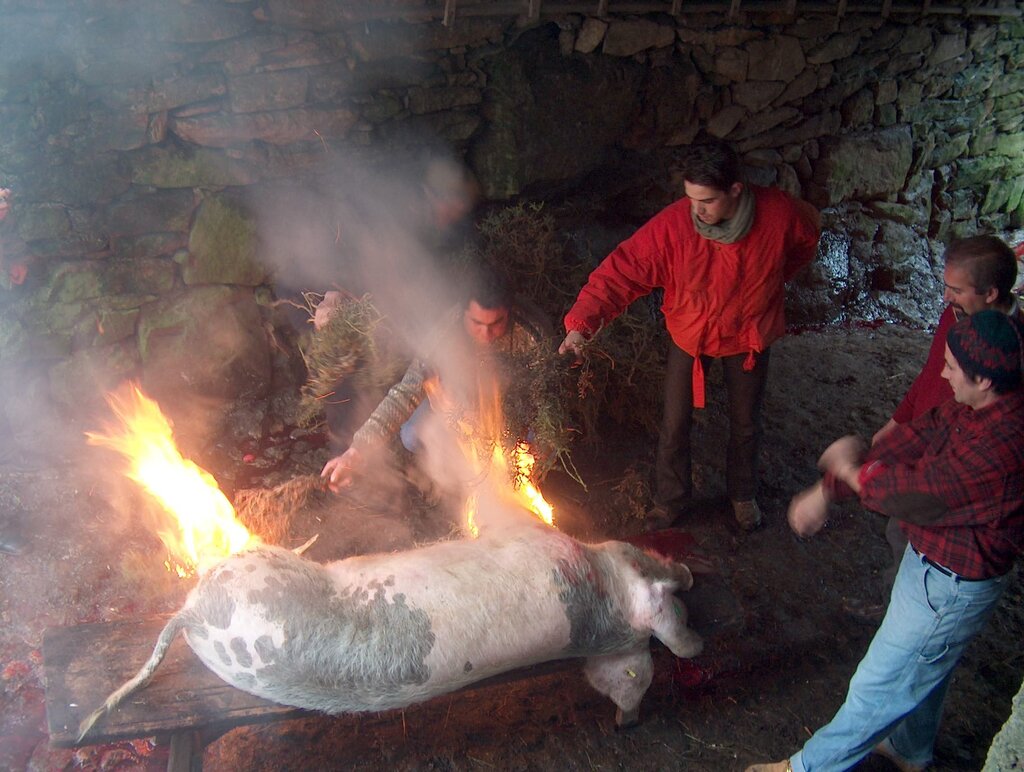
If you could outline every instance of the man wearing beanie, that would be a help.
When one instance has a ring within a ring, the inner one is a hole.
[[[830,723],[814,734],[799,752],[786,761],[750,766],[746,772],[839,772],[850,768],[872,751],[891,760],[902,772],[924,769],[931,760],[945,694],[954,668],[969,642],[984,628],[1007,584],[1007,575],[1024,546],[1024,324],[998,311],[984,310],[957,321],[948,333],[942,375],[949,383],[954,398],[906,424],[896,426],[869,449],[860,437],[839,438],[819,459],[832,499],[857,495],[866,508],[899,520],[908,540],[886,615],[851,681],[846,700]],[[790,525],[799,536],[810,537],[826,524],[827,499],[819,506],[807,506],[807,492],[795,497],[789,513]]]
[[[1024,322],[1024,316],[1013,293],[1017,278],[1017,259],[1013,250],[1003,241],[994,235],[977,235],[952,241],[944,254],[943,293],[944,309],[941,315],[924,365],[890,419],[872,438],[872,444],[897,425],[907,423],[953,397],[948,383],[941,375],[944,365],[944,355],[948,331],[957,320],[983,310],[999,310]],[[885,534],[893,555],[892,564],[883,571],[882,603],[853,599],[844,603],[844,607],[862,619],[876,622],[881,619],[907,543],[897,519],[888,521]]]

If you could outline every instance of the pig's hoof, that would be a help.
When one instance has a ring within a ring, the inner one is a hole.
[[[616,731],[621,731],[633,728],[639,724],[639,706],[629,711],[623,711],[621,708],[617,709],[615,718],[616,726]]]

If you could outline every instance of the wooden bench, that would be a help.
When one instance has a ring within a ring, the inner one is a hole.
[[[230,729],[244,725],[292,718],[303,715],[305,711],[275,704],[231,687],[207,669],[178,635],[149,685],[128,697],[119,708],[97,721],[83,744],[100,744],[155,735],[171,739],[168,769],[177,772],[201,769],[202,746]],[[43,639],[43,658],[46,687],[46,714],[51,745],[59,747],[77,746],[78,724],[105,700],[110,693],[135,674],[148,657],[170,614],[139,619],[49,629]]]
[[[175,639],[150,682],[127,698],[115,711],[100,718],[81,745],[90,745],[155,736],[170,741],[168,767],[171,772],[199,772],[204,746],[236,727],[319,714],[273,703],[228,686],[201,663],[179,634]],[[45,631],[43,646],[46,714],[51,745],[58,747],[77,747],[78,725],[116,689],[135,674],[150,655],[159,634],[170,614],[119,621],[55,628]],[[706,637],[741,623],[741,610],[720,575],[704,574],[685,597],[692,627]],[[472,685],[467,690],[574,669],[582,674],[581,659],[556,661],[499,675]]]
[[[79,723],[106,699],[108,695],[135,674],[148,657],[159,633],[171,615],[162,615],[138,619],[51,629],[44,634],[43,650],[48,730],[51,744],[56,747],[102,744],[152,736],[169,739],[169,772],[197,772],[202,769],[203,747],[228,731],[243,726],[322,714],[276,704],[229,686],[204,666],[178,635],[149,683],[128,697],[117,709],[98,720],[81,744],[77,739]],[[568,659],[550,662],[497,675],[468,686],[464,691],[575,669],[582,674],[583,659]]]

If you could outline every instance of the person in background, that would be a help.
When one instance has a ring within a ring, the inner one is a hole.
[[[447,159],[435,158],[427,163],[423,173],[422,188],[426,215],[424,219],[434,230],[441,243],[450,242],[453,235],[466,235],[460,233],[471,220],[471,215],[480,197],[479,183],[467,168]]]
[[[389,288],[389,293],[398,295],[393,302],[400,306],[420,302],[416,295],[430,284],[430,274],[453,257],[462,253],[473,240],[474,226],[472,215],[480,196],[479,184],[469,169],[447,156],[429,156],[416,163],[421,178],[414,184],[400,187],[400,192],[391,203],[400,211],[395,226],[408,230],[406,234],[416,248],[430,256],[430,260],[421,260],[403,253],[403,262],[394,269],[401,272],[403,280],[399,285]],[[372,399],[368,402],[365,395],[357,392],[350,381],[344,380],[335,385],[332,398],[325,403],[324,410],[331,448],[339,452],[351,445],[353,435],[366,419],[372,407]],[[332,289],[324,293],[324,297],[314,310],[313,322],[314,332],[322,329],[344,297],[344,293]],[[373,289],[378,280],[356,283],[360,293]]]
[[[1024,322],[1024,316],[1013,293],[1017,275],[1017,264],[1013,251],[1000,239],[991,235],[980,235],[953,241],[947,249],[944,258],[944,301],[946,305],[934,334],[925,364],[891,418],[872,438],[873,445],[898,425],[906,424],[953,397],[949,383],[942,375],[947,334],[957,320],[983,310],[998,310]],[[878,622],[884,612],[890,591],[908,541],[895,518],[886,522],[886,538],[892,550],[893,562],[883,575],[883,603],[852,601],[847,604],[850,611],[865,620]],[[814,495],[824,495],[819,485]]]
[[[721,360],[728,397],[729,437],[726,459],[726,486],[736,520],[745,531],[759,527],[763,518],[756,499],[757,479],[756,465],[761,434],[761,409],[772,343],[784,334],[784,284],[815,258],[819,231],[817,211],[779,189],[749,185],[742,179],[740,158],[726,142],[714,142],[692,148],[683,166],[685,197],[661,211],[618,247],[592,273],[564,320],[567,334],[558,351],[582,357],[585,342],[639,298],[657,288],[664,288],[663,312],[670,339],[665,378],[663,415],[656,456],[654,505],[647,515],[647,529],[667,527],[692,505],[692,469],[690,439],[693,408],[705,405],[704,372],[712,360]]]
[[[997,310],[983,310],[956,321],[947,334],[942,375],[948,382],[954,398],[910,421],[893,427],[868,448],[860,437],[844,437],[832,444],[819,460],[830,499],[857,496],[866,508],[898,521],[908,539],[885,617],[851,680],[846,699],[830,723],[818,730],[790,760],[750,766],[746,772],[807,772],[848,770],[872,751],[891,760],[903,772],[925,769],[931,760],[945,696],[954,669],[968,644],[985,626],[1008,583],[1008,575],[1024,546],[1024,323]],[[828,499],[817,495],[795,497],[787,516],[798,536],[811,537],[823,527],[828,517]]]
[[[432,355],[413,360],[401,381],[392,388],[354,436],[348,449],[327,461],[320,475],[334,492],[351,484],[355,474],[362,470],[369,456],[398,437],[406,451],[416,453],[421,447],[420,427],[429,412],[435,409],[447,411],[473,409],[472,401],[477,397],[475,380],[462,373],[464,383],[444,382],[444,400],[439,389],[431,391],[431,382],[439,378],[439,368]],[[513,301],[506,287],[490,271],[482,271],[479,278],[468,292],[463,305],[448,312],[435,334],[435,348],[468,353],[466,359],[485,366],[501,355],[533,349],[549,336],[549,323],[530,307]]]

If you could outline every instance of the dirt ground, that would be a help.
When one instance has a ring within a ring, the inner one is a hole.
[[[694,626],[706,636],[706,651],[693,661],[681,661],[655,642],[655,679],[642,704],[640,726],[615,732],[613,705],[590,689],[578,667],[481,688],[389,713],[337,718],[317,716],[232,731],[208,745],[203,764],[210,770],[414,769],[419,770],[675,769],[742,770],[748,763],[785,758],[834,713],[876,626],[849,613],[849,600],[881,600],[882,572],[890,561],[882,519],[850,504],[839,510],[825,532],[811,541],[799,541],[784,523],[785,506],[792,495],[815,479],[814,461],[831,439],[855,430],[868,435],[885,422],[924,358],[930,336],[923,332],[888,326],[804,332],[775,344],[767,405],[760,501],[767,525],[751,535],[737,530],[724,497],[723,454],[725,431],[719,372],[710,373],[709,406],[697,419],[695,479],[706,504],[659,538],[707,559],[693,591]],[[20,457],[0,469],[0,503],[8,513],[20,508],[32,551],[0,560],[0,770],[164,769],[167,746],[148,740],[72,750],[48,747],[40,644],[46,628],[173,610],[189,587],[148,568],[160,545],[139,520],[126,517],[135,500],[89,463],[50,465]],[[1017,576],[990,626],[970,648],[954,678],[936,751],[935,770],[978,770],[1024,676],[1024,614]],[[650,470],[652,441],[635,437],[598,450],[582,447],[574,455],[588,490],[553,472],[545,487],[559,527],[584,541],[634,537],[643,530],[635,508],[636,482]],[[417,518],[413,500],[382,514],[379,500],[402,492],[379,491],[363,511],[350,500],[319,501],[291,522],[288,547],[321,533],[309,556],[323,560],[371,550],[399,549],[446,535],[445,524]],[[317,472],[328,452],[307,436],[287,446],[278,479]],[[870,756],[858,769],[887,770],[888,763]]]

